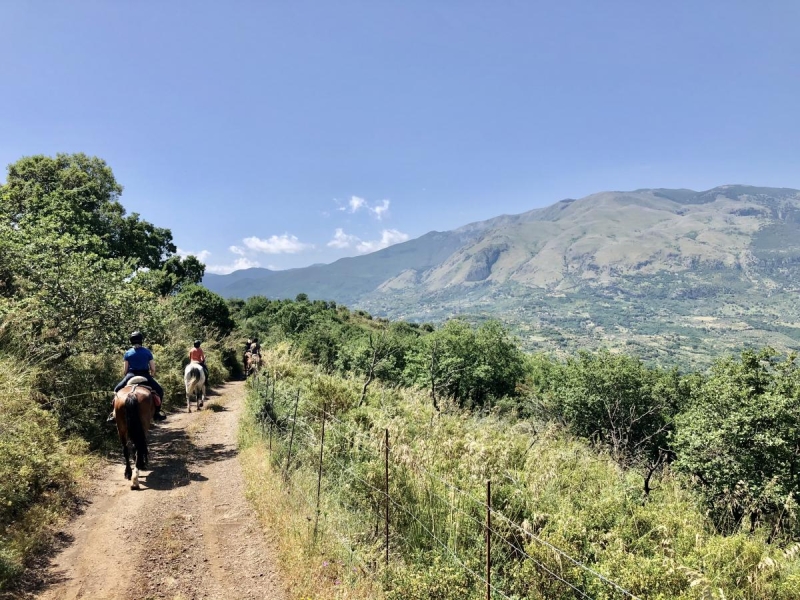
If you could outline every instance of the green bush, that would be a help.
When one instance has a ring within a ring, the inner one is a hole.
[[[799,534],[798,507],[800,500],[800,370],[794,356],[780,357],[769,349],[759,353],[748,351],[743,353],[740,360],[727,359],[716,362],[710,376],[696,387],[690,408],[677,417],[677,430],[674,443],[678,456],[676,468],[692,477],[711,510],[719,531],[733,533],[743,524],[752,531],[761,522],[769,523],[773,536],[785,534],[794,539]]]
[[[86,451],[85,443],[75,440],[64,444],[63,431],[54,414],[39,407],[24,391],[18,388],[13,392],[0,395],[0,506],[0,590],[21,573],[32,553],[38,551],[47,540],[49,528],[74,491],[80,462]],[[7,364],[0,360],[0,383],[5,379]]]

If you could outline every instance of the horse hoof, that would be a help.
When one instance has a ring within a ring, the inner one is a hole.
[[[130,489],[133,490],[139,490],[140,488],[138,484],[131,484]]]

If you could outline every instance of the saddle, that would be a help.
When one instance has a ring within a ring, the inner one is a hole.
[[[162,403],[162,400],[148,384],[147,378],[142,376],[133,376],[128,382],[128,386],[132,386],[134,390],[139,386],[146,388],[150,391],[153,398],[156,408],[160,407]]]

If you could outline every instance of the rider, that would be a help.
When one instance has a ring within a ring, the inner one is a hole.
[[[252,343],[252,340],[249,336],[244,346],[243,357],[243,362],[247,361],[246,360],[246,354],[250,351]]]
[[[250,345],[250,350],[251,354],[258,355],[259,357],[261,356],[260,352],[261,348],[257,338],[253,338],[252,342]]]
[[[193,345],[194,347],[190,350],[189,355],[190,361],[199,363],[202,366],[205,377],[205,385],[208,386],[209,377],[209,373],[206,364],[206,360],[204,352],[201,348],[201,340],[195,340]]]
[[[124,365],[125,375],[113,390],[117,392],[126,386],[131,378],[137,376],[141,376],[147,379],[147,386],[151,388],[163,401],[164,397],[163,389],[154,378],[156,367],[151,351],[147,348],[143,346],[143,333],[136,331],[130,335],[130,341],[133,346],[124,355]],[[165,420],[167,415],[163,413],[160,408],[157,408],[154,416],[155,420]]]

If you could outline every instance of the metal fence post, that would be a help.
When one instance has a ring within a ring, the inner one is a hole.
[[[288,471],[290,463],[296,422],[296,418],[299,401],[300,392],[299,388],[296,395],[296,400],[294,409],[294,413],[291,432],[290,437],[290,441],[288,449],[286,465],[285,470],[285,474],[288,475]]]
[[[318,524],[320,511],[321,480],[323,469],[323,457],[324,445],[325,431],[326,415],[325,404],[323,404],[321,433],[319,457],[318,479],[316,505],[316,513],[313,537],[316,540],[318,528]]]
[[[486,574],[486,600],[491,600],[491,481],[490,479],[486,481]]]
[[[387,427],[385,430],[385,445],[384,452],[385,474],[384,482],[385,490],[385,543],[385,561],[387,568],[389,563],[389,491],[389,464],[388,460],[389,456],[389,431]]]

